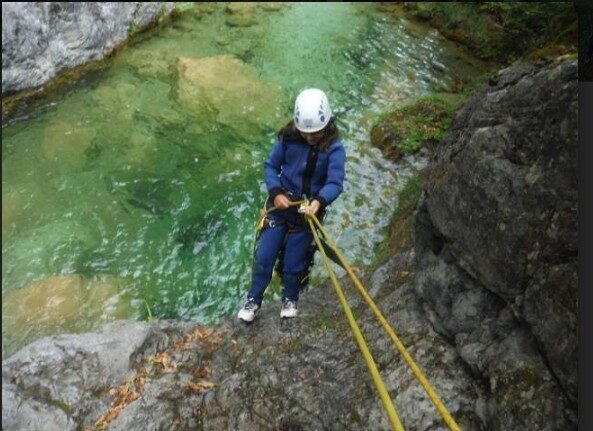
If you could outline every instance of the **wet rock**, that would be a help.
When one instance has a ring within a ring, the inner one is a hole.
[[[2,94],[6,95],[24,89],[40,86],[64,70],[73,68],[88,62],[102,59],[114,50],[114,48],[129,37],[130,29],[141,30],[160,18],[161,14],[169,14],[173,8],[173,2],[131,2],[127,3],[115,2],[89,3],[30,2],[19,2],[2,4]]]

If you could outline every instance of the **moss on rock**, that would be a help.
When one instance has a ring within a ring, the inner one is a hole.
[[[453,112],[462,97],[457,95],[437,95],[429,94],[418,99],[414,102],[382,115],[371,130],[371,143],[382,151],[385,157],[396,161],[407,155],[415,153],[424,145],[431,145],[439,141],[451,120]]]

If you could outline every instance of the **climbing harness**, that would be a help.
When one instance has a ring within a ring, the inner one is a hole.
[[[260,211],[260,215],[256,223],[256,227],[252,255],[252,266],[253,266],[255,255],[255,250],[262,231],[267,228],[274,228],[277,222],[273,219],[268,218],[268,214],[271,212],[279,209],[278,207],[274,206],[267,208],[268,199],[265,199],[263,207]],[[289,202],[289,207],[299,206],[298,212],[303,215],[303,208],[309,204],[309,200],[297,200]],[[327,245],[323,239],[321,239],[321,243],[325,246],[326,250],[329,249],[328,256],[331,260],[341,266],[343,266],[341,262],[333,251],[332,248]],[[310,255],[310,264],[312,265],[314,251],[316,250],[314,245]],[[289,229],[288,234],[297,230],[295,229]],[[305,221],[302,228],[308,228]]]
[[[403,427],[383,381],[358,325],[347,302],[343,291],[329,262],[326,250],[323,246],[319,234],[323,236],[329,247],[337,256],[341,264],[353,281],[361,295],[371,309],[415,376],[422,386],[447,425],[451,431],[461,431],[459,427],[422,371],[413,359],[393,329],[389,324],[362,284],[341,252],[314,214],[306,214],[306,219],[309,225],[315,241],[322,255],[323,261],[343,308],[358,345],[366,362],[380,397],[392,426],[397,431],[404,431]]]
[[[260,211],[260,215],[256,224],[253,248],[252,253],[252,267],[254,262],[255,254],[255,250],[260,236],[263,229],[268,228],[268,227],[272,228],[276,226],[276,221],[267,217],[270,212],[280,209],[276,206],[274,206],[267,208],[268,199],[265,199],[263,207]],[[299,206],[307,201],[301,200],[296,201],[292,201],[289,203],[289,207]]]

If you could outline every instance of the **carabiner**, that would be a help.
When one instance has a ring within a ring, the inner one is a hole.
[[[305,207],[306,209],[309,205],[309,200],[304,200],[300,205],[298,209],[298,213],[304,214],[305,212]]]

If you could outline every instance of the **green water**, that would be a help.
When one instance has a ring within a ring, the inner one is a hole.
[[[191,319],[209,323],[237,309],[249,287],[254,224],[265,196],[262,167],[278,129],[290,119],[293,98],[306,86],[325,89],[337,116],[348,156],[345,192],[332,207],[325,222],[350,260],[359,265],[371,264],[376,246],[381,242],[398,192],[413,168],[405,164],[393,165],[368,144],[370,127],[379,112],[429,91],[445,91],[481,71],[480,66],[433,31],[375,11],[374,4],[324,3],[292,3],[277,11],[257,11],[257,24],[249,27],[229,27],[227,5],[216,3],[208,13],[190,7],[182,17],[157,30],[139,36],[111,60],[108,68],[87,75],[25,116],[4,125],[2,145],[3,228],[2,243],[3,356],[40,336],[58,332],[95,329],[104,321],[120,317],[136,319],[157,318]],[[258,109],[222,101],[215,110],[196,108],[201,92],[184,101],[184,78],[180,78],[180,59],[201,59],[227,54],[239,59],[257,81],[256,93],[249,96]],[[27,311],[29,300],[41,307],[35,314]],[[100,300],[86,300],[101,288]],[[317,279],[323,276],[319,263],[314,272]],[[17,292],[33,292],[24,301]],[[258,111],[267,111],[267,118],[259,120]],[[73,282],[78,294],[68,293]]]

